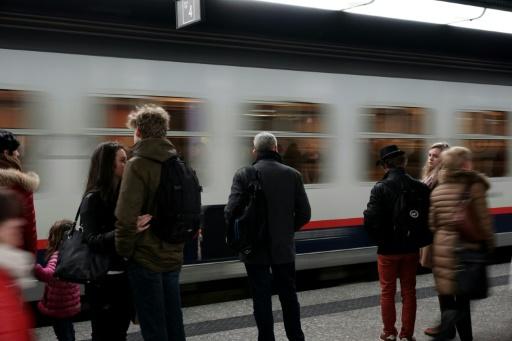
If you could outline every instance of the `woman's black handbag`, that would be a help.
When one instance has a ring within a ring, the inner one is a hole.
[[[488,281],[487,272],[488,254],[484,246],[481,250],[473,250],[462,248],[456,249],[456,254],[458,263],[456,269],[457,295],[465,296],[472,300],[475,300],[487,298],[488,294]]]
[[[84,284],[99,281],[107,274],[110,263],[110,258],[106,255],[92,252],[89,247],[85,242],[83,228],[80,226],[76,228],[80,213],[80,206],[79,208],[72,227],[67,233],[59,249],[59,255],[54,276],[64,281]]]

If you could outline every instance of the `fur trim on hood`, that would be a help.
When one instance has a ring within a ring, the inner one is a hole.
[[[35,192],[39,186],[40,181],[39,177],[36,173],[32,172],[27,172],[25,173],[15,169],[11,168],[7,169],[0,169],[0,186],[9,187],[19,186],[26,191],[31,192]]]
[[[479,182],[483,184],[486,190],[490,189],[490,184],[487,178],[484,174],[471,170],[461,170],[463,169],[454,171],[441,170],[439,174],[439,183],[475,183]]]

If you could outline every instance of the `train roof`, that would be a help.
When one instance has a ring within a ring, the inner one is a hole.
[[[327,72],[460,81],[512,85],[512,35],[446,26],[396,20],[264,3],[227,0],[203,0],[204,16],[202,22],[177,30],[175,26],[174,2],[170,0],[93,0],[89,1],[67,0],[42,1],[30,0],[4,0],[0,12],[1,48],[149,59]],[[512,10],[512,4],[504,1],[461,1],[455,2]]]

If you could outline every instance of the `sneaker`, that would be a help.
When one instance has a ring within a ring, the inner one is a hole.
[[[386,341],[396,341],[397,339],[396,335],[387,335],[384,333],[383,332],[380,336],[380,339]]]

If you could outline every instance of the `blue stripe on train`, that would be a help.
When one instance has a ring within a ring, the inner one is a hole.
[[[339,235],[332,237],[321,237],[301,240],[297,240],[296,245],[296,249],[297,253],[304,253],[339,250],[371,246],[376,245],[369,240],[367,234],[361,226],[355,226],[351,227],[343,227],[339,229]],[[224,238],[224,225],[214,225],[215,227],[203,232],[204,238],[201,247],[202,260],[198,261],[198,250],[197,239],[187,243],[185,247],[185,264],[201,263],[215,261],[219,261],[236,259],[237,255],[226,246]],[[493,217],[495,230],[497,233],[512,232],[512,214],[498,214]],[[43,264],[45,263],[44,256],[46,250],[38,250],[37,261]]]
[[[368,237],[362,226],[358,226],[354,227],[344,227],[342,230],[342,235],[330,238],[323,238],[297,241],[296,248],[297,253],[304,253],[326,251],[364,247],[376,245],[368,239]],[[500,214],[493,216],[495,232],[498,233],[512,232],[512,214]]]
[[[351,227],[343,227],[338,229],[339,233],[336,237],[320,237],[296,241],[296,249],[297,253],[304,253],[328,251],[339,250],[371,246],[375,245],[368,237],[362,226],[355,226]],[[237,258],[236,254],[227,247],[224,241],[224,230],[215,227],[208,230],[205,229],[203,242],[201,246],[202,260],[197,261],[197,242],[195,241],[188,243],[185,248],[185,263],[188,264],[215,261],[231,260]],[[500,214],[494,216],[494,225],[496,233],[512,232],[512,214]]]

